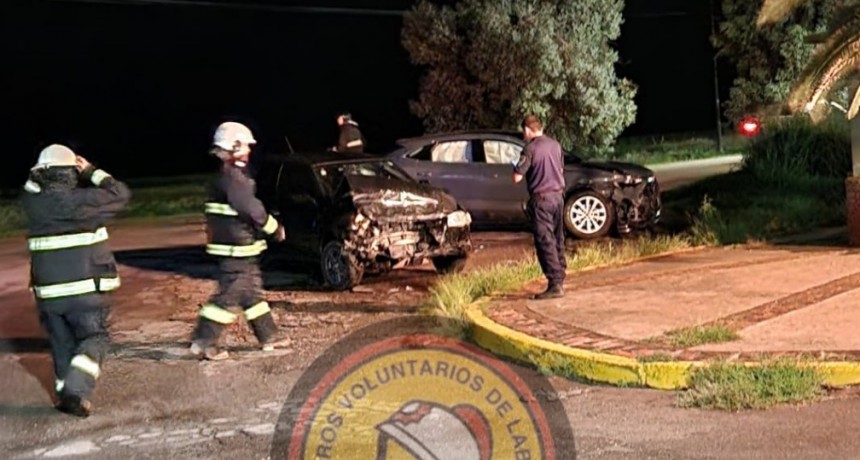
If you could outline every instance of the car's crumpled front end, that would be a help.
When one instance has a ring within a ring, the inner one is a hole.
[[[612,201],[616,215],[615,225],[619,234],[624,234],[645,229],[654,225],[660,220],[662,207],[660,186],[652,170],[640,165],[623,162],[611,161],[590,160],[583,163],[597,171],[602,171],[602,174],[596,174],[591,185]]]
[[[628,176],[620,177],[615,181],[616,185],[613,191],[612,199],[616,207],[616,226],[619,234],[625,234],[635,230],[641,230],[654,225],[658,222],[661,216],[662,205],[659,185],[654,175],[646,177]]]
[[[366,264],[377,264],[382,268],[394,268],[421,263],[424,259],[444,256],[466,256],[471,250],[470,223],[471,215],[459,207],[452,197],[439,189],[399,181],[383,180],[371,177],[353,176],[348,179],[355,211],[349,224],[348,234],[345,244],[349,251]]]

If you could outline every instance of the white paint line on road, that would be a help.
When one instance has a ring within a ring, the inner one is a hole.
[[[274,433],[275,429],[275,424],[271,423],[262,424],[246,427],[241,429],[242,433],[253,435],[270,435]]]
[[[92,441],[86,440],[74,441],[73,442],[61,445],[44,453],[44,457],[51,458],[56,458],[69,456],[89,454],[101,450]]]

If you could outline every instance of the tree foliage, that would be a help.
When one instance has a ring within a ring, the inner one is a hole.
[[[736,66],[737,76],[730,90],[730,96],[725,106],[725,115],[732,120],[738,120],[747,115],[774,115],[787,100],[795,83],[813,56],[814,45],[808,41],[811,35],[825,30],[826,24],[832,13],[835,0],[813,0],[786,13],[783,8],[771,4],[769,11],[785,13],[784,20],[767,27],[759,27],[756,22],[763,5],[763,0],[722,0],[722,12],[724,17],[713,40],[721,55],[729,59]]]
[[[623,0],[462,0],[451,6],[421,0],[405,15],[402,42],[414,64],[424,68],[418,99],[410,103],[412,112],[422,119],[428,131],[517,127],[525,113],[535,113],[544,120],[548,131],[569,147],[604,149],[611,146],[622,131],[635,120],[636,108],[633,100],[636,90],[632,82],[617,77],[614,67],[619,55],[609,44],[621,34]]]
[[[787,105],[792,112],[804,111],[810,113],[815,121],[823,119],[826,112],[820,109],[820,99],[845,84],[848,77],[856,74],[860,66],[860,3],[856,0],[830,0],[831,15],[826,32],[817,35],[813,40],[816,44],[814,54],[798,77],[788,98]],[[763,31],[778,27],[799,10],[812,6],[823,0],[764,0],[756,22],[757,26]],[[860,85],[852,97],[847,116],[854,119],[860,109]]]

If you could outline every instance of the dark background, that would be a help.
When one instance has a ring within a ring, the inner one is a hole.
[[[205,153],[215,127],[227,118],[249,123],[260,141],[259,151],[285,150],[284,134],[297,150],[322,149],[334,143],[337,133],[333,114],[344,107],[352,111],[374,149],[383,150],[398,138],[422,133],[421,123],[409,113],[408,100],[416,96],[420,71],[411,65],[400,43],[402,19],[397,15],[332,12],[327,7],[408,9],[411,0],[233,1],[253,8],[235,8],[108,1],[13,0],[5,3],[0,28],[2,60],[4,167],[0,168],[0,189],[19,188],[42,147],[55,142],[64,143],[118,177],[168,176],[199,172],[210,165]],[[623,136],[715,130],[714,81],[708,0],[627,0],[624,25],[617,46],[621,56],[618,72],[639,85],[637,121]],[[721,94],[725,98],[732,76],[721,66]],[[290,9],[298,5],[313,6],[312,11]]]

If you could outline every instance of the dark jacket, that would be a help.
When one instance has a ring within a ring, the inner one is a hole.
[[[356,122],[351,120],[344,123],[340,128],[340,132],[337,150],[339,152],[352,152],[363,153],[365,146],[365,140]]]
[[[72,305],[68,299],[79,299],[78,306],[87,303],[86,297],[102,292],[111,291],[119,287],[119,276],[114,257],[107,243],[107,229],[103,226],[129,203],[131,193],[127,186],[100,170],[91,167],[79,174],[74,168],[53,168],[34,172],[24,189],[23,204],[28,223],[28,246],[31,256],[31,286],[41,308],[59,312]]]
[[[255,195],[255,183],[245,170],[229,163],[223,163],[221,174],[213,183],[210,192],[210,197],[205,209],[209,242],[207,252],[213,255],[229,257],[251,257],[259,255],[266,249],[266,243],[262,236],[275,234],[280,224],[266,210],[263,204]]]

